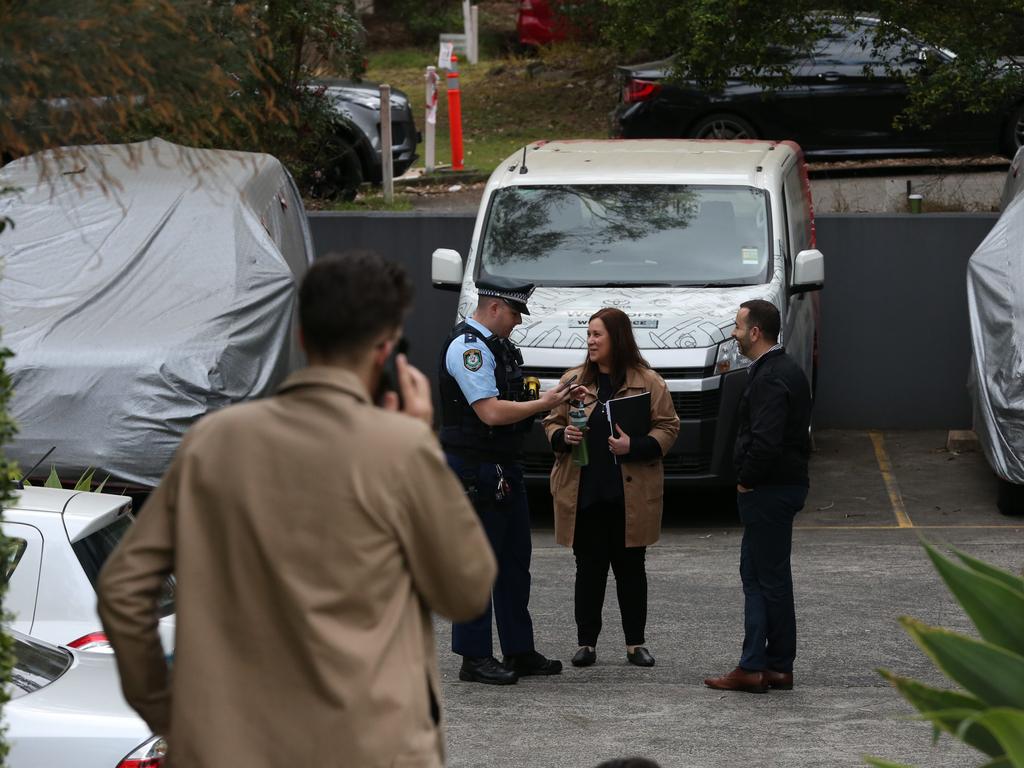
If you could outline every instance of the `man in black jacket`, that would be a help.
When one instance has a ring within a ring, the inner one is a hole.
[[[705,684],[714,689],[764,693],[768,688],[791,689],[793,685],[793,665],[796,649],[796,628],[791,567],[792,524],[795,514],[802,509],[808,492],[809,429],[811,406],[810,388],[805,374],[778,343],[781,321],[777,308],[768,301],[754,300],[743,303],[736,316],[735,338],[741,353],[751,360],[747,386],[740,403],[734,458],[737,481],[737,506],[744,525],[740,569],[745,599],[745,633],[739,666],[722,677],[705,679]]]

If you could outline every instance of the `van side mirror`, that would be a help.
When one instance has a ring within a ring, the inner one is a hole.
[[[794,264],[790,293],[800,293],[823,288],[824,280],[824,256],[818,249],[801,250],[797,255]]]
[[[432,257],[432,282],[434,287],[445,290],[460,290],[463,276],[463,264],[461,256],[456,250],[441,248],[434,251]]]

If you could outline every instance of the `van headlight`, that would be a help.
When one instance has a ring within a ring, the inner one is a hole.
[[[719,344],[715,367],[715,374],[723,374],[732,371],[748,367],[751,361],[740,353],[737,341],[731,337]]]

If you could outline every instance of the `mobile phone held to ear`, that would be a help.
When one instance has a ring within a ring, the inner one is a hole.
[[[375,400],[378,404],[382,403],[384,396],[387,392],[395,392],[398,396],[399,410],[404,410],[404,404],[397,367],[397,355],[408,353],[409,343],[405,337],[401,337],[395,344],[382,369]]]

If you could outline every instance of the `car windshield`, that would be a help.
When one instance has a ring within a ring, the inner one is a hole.
[[[132,516],[124,515],[105,527],[79,540],[72,543],[72,547],[82,567],[95,589],[100,571],[107,558],[127,531],[132,523]],[[161,617],[173,614],[175,610],[174,596],[175,588],[174,576],[167,576],[159,597],[158,610]]]
[[[44,687],[58,678],[69,668],[72,660],[71,654],[65,650],[16,633],[13,638],[14,662],[7,688],[11,698],[15,699]]]
[[[763,190],[744,186],[608,185],[513,186],[497,190],[492,197],[484,229],[479,264],[480,274],[525,280],[540,285],[603,286],[749,285],[767,282],[771,270],[769,201]]]

